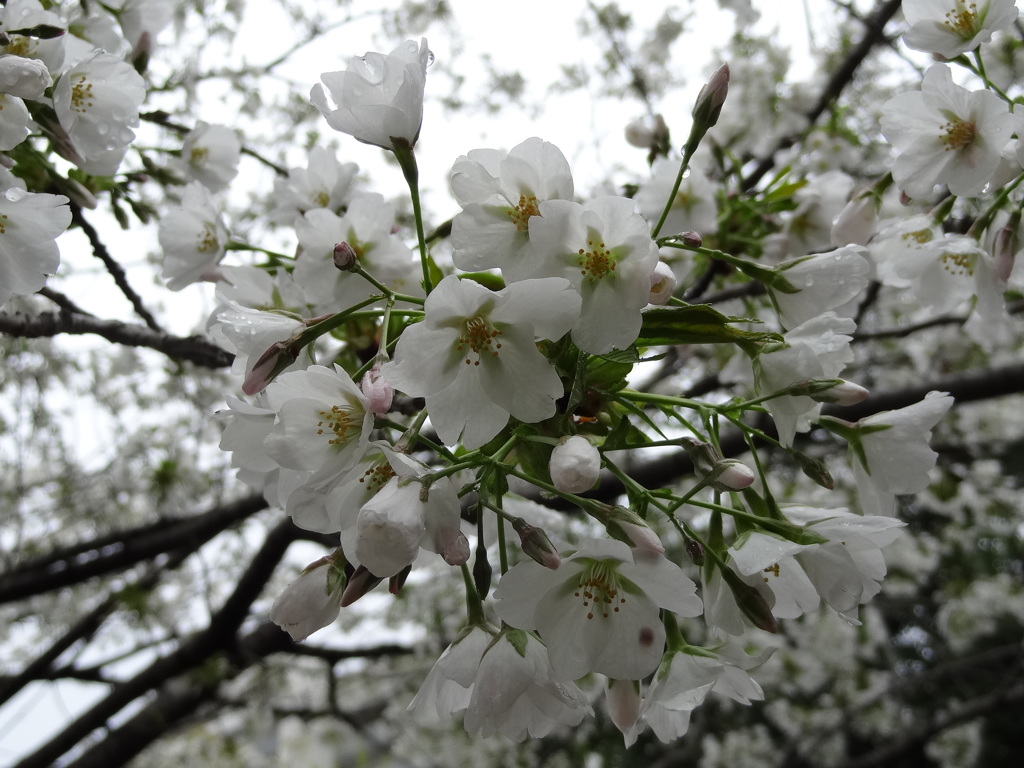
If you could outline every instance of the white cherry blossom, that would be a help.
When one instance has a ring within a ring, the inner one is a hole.
[[[473,281],[449,276],[442,280],[426,300],[424,321],[407,328],[398,342],[394,361],[382,367],[384,378],[395,388],[413,397],[425,397],[432,424],[445,444],[453,445],[461,440],[466,449],[479,447],[495,436],[506,425],[510,416],[530,424],[555,415],[555,402],[565,391],[559,375],[537,348],[536,339],[557,340],[566,333],[578,316],[580,301],[565,280],[551,278],[516,282],[495,293]]]
[[[900,93],[884,105],[881,120],[881,132],[899,153],[894,162],[892,172],[897,185],[912,198],[928,198],[937,184],[946,184],[954,195],[975,196],[980,194],[993,176],[1000,162],[1000,153],[1013,133],[1013,117],[1005,102],[988,90],[970,91],[953,83],[950,66],[936,63],[925,73],[921,91]]]
[[[410,148],[416,144],[422,121],[426,70],[431,56],[425,37],[418,44],[412,40],[404,42],[389,54],[373,52],[351,59],[346,71],[322,73],[322,83],[315,84],[310,93],[311,103],[322,113],[331,127],[362,142],[393,150],[397,141]]]
[[[865,249],[855,245],[848,245],[829,252],[800,258],[780,264],[775,268],[779,275],[788,285],[788,290],[782,290],[777,286],[770,286],[769,294],[778,311],[781,324],[784,328],[791,329],[830,310],[841,316],[852,316],[856,310],[858,297],[868,284],[871,265],[864,256]]]
[[[766,345],[754,360],[756,391],[763,396],[805,381],[837,378],[843,369],[854,358],[849,346],[856,324],[852,319],[839,317],[834,311],[821,314],[788,331],[784,336],[785,342]],[[768,400],[765,404],[777,426],[780,441],[785,446],[791,446],[796,432],[809,431],[811,418],[820,411],[822,404],[805,395],[785,395]]]
[[[185,175],[188,180],[199,181],[213,193],[225,189],[238,172],[238,167],[241,151],[241,143],[236,133],[225,125],[212,125],[199,120],[195,127],[185,138],[181,152],[181,161],[177,166]]]
[[[544,645],[528,633],[507,628],[487,648],[480,662],[464,721],[467,732],[474,737],[485,738],[497,732],[514,741],[547,736],[557,725],[576,726],[592,711],[583,692],[574,684],[554,674]]]
[[[74,148],[81,158],[74,161],[86,172],[96,175],[114,175],[135,135],[133,129],[139,122],[139,109],[146,95],[145,82],[132,66],[116,56],[102,51],[98,51],[61,75],[53,88],[53,105],[61,125],[68,133]]]
[[[637,339],[641,326],[641,312],[647,306],[651,287],[650,276],[659,260],[658,248],[650,236],[649,224],[636,212],[634,202],[627,198],[608,196],[597,198],[585,204],[553,199],[539,204],[540,216],[530,218],[530,236],[535,267],[530,274],[567,278],[582,298],[581,314],[572,329],[572,340],[584,351],[594,354],[607,353],[614,348],[625,349]]]
[[[11,187],[0,195],[0,306],[14,294],[23,295],[34,293],[44,286],[47,274],[55,273],[61,261],[56,238],[65,231],[72,219],[67,196],[28,192],[18,187]]]
[[[184,188],[180,207],[173,208],[161,219],[158,232],[159,241],[164,253],[162,276],[170,290],[177,291],[192,283],[212,276],[212,271],[223,257],[228,240],[227,229],[209,190],[199,182],[192,182]]]
[[[494,595],[498,615],[514,627],[537,630],[548,646],[553,670],[562,679],[575,679],[594,671],[615,679],[638,680],[656,670],[664,649],[665,631],[659,616],[659,607],[683,616],[698,616],[703,608],[694,584],[672,561],[648,553],[638,556],[622,541],[591,541],[552,570],[531,561],[520,562],[503,576]]]
[[[420,722],[433,723],[467,709],[470,703],[474,685],[483,655],[498,634],[498,629],[486,623],[482,625],[472,624],[464,627],[436,661],[407,709]]]
[[[951,58],[976,48],[981,44],[989,42],[994,32],[1007,28],[1018,18],[1018,12],[1014,0],[904,0],[902,4],[903,13],[910,28],[904,35],[904,41],[910,48]]]
[[[451,183],[452,191],[463,210],[454,217],[452,224],[453,259],[457,267],[466,270],[500,268],[507,283],[534,276],[535,264],[528,258],[530,238],[529,226],[531,218],[540,215],[539,204],[552,199],[572,200],[574,188],[568,162],[556,145],[531,137],[507,152],[491,149],[478,149],[458,158],[453,166]]]

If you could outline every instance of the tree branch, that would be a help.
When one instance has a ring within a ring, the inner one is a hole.
[[[72,202],[70,205],[73,223],[78,225],[86,235],[90,242],[94,253],[104,264],[119,288],[132,305],[135,311],[144,321],[149,328],[156,332],[162,332],[161,328],[154,317],[145,307],[140,297],[128,283],[126,273],[119,263],[112,257],[101,239],[97,231],[84,217],[80,206]]]
[[[199,515],[171,521],[163,521],[128,531],[123,531],[70,547],[33,560],[8,573],[0,575],[0,603],[15,601],[63,587],[80,583],[91,578],[127,568],[161,554],[184,548],[194,551],[225,529],[266,508],[267,504],[261,495],[254,495],[217,507]]]
[[[204,665],[219,652],[232,646],[237,642],[236,633],[294,537],[295,528],[290,520],[284,520],[272,529],[240,579],[235,589],[212,619],[206,629],[188,639],[174,652],[157,660],[130,680],[115,685],[105,697],[65,727],[62,731],[18,763],[14,768],[47,768],[97,729],[106,727],[107,721],[129,704],[149,691],[164,687],[157,699],[165,702],[167,717],[176,720],[190,712],[219,682],[219,676],[193,676],[190,680],[172,681],[176,677]],[[125,763],[168,726],[167,721],[158,717],[147,722],[151,739],[141,739],[129,728],[127,739],[115,740],[113,735],[133,724],[145,713],[151,712],[150,705],[119,729],[87,751],[75,764],[111,766]],[[287,638],[277,627],[259,630],[257,650],[265,649],[263,655],[281,647]],[[228,663],[245,664],[243,656],[236,654],[240,660]],[[103,761],[87,762],[98,759],[89,755],[104,755]],[[120,751],[115,757],[115,744]]]
[[[855,73],[873,49],[884,40],[884,27],[900,8],[903,0],[886,0],[877,5],[875,11],[863,22],[866,29],[864,36],[834,71],[815,104],[805,115],[809,126],[813,125],[852,80]],[[751,190],[774,165],[774,157],[776,153],[793,145],[796,139],[792,137],[785,137],[777,143],[775,147],[741,183],[741,188],[745,191]]]
[[[103,319],[62,309],[62,311],[31,316],[27,315],[0,313],[0,331],[14,337],[32,338],[51,337],[64,333],[74,335],[95,334],[115,343],[127,346],[151,348],[175,360],[184,360],[203,367],[215,369],[229,367],[234,359],[233,355],[202,336],[177,337],[158,330],[123,322]]]

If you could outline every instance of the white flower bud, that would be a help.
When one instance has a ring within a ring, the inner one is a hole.
[[[399,478],[392,478],[359,512],[356,520],[357,536],[355,551],[355,558],[374,575],[383,578],[391,577],[413,562],[416,556],[425,531],[424,506],[420,498],[421,483],[415,482],[399,485]]]
[[[648,299],[650,304],[661,306],[667,304],[673,293],[677,283],[675,275],[670,266],[664,262],[659,262],[656,266],[654,271],[651,275],[651,291]]]
[[[560,491],[571,493],[581,493],[591,489],[597,481],[600,473],[601,458],[598,449],[584,437],[572,436],[562,441],[552,452],[549,464],[549,469],[553,485]]]
[[[714,476],[711,485],[722,490],[741,490],[750,486],[756,480],[756,475],[751,468],[739,461],[730,459],[724,459],[718,463],[713,471]]]
[[[332,623],[340,613],[341,590],[345,583],[344,579],[339,579],[337,590],[328,594],[327,587],[330,568],[326,562],[305,571],[281,593],[275,601],[269,613],[270,620],[287,632],[296,641],[301,641],[318,630]]]
[[[876,232],[877,224],[877,209],[876,200],[870,195],[853,198],[848,202],[835,218],[832,225],[830,236],[833,246],[839,247],[849,244],[866,245]]]
[[[16,97],[33,100],[43,99],[44,92],[52,83],[51,75],[45,64],[41,61],[14,55],[2,55],[0,59],[0,92]]]

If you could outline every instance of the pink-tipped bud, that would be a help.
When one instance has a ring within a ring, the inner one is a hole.
[[[383,579],[374,575],[364,566],[360,565],[354,572],[350,578],[341,597],[340,606],[345,607],[351,605],[378,585]]]
[[[515,518],[512,522],[513,528],[519,536],[524,553],[531,557],[537,563],[549,569],[554,570],[560,566],[560,554],[547,536],[543,529],[529,525],[523,518]]]
[[[678,240],[689,247],[698,248],[702,247],[703,243],[701,235],[695,231],[687,231],[678,235]]]
[[[659,536],[640,516],[625,507],[615,506],[611,511],[605,524],[608,531],[612,537],[626,542],[639,554],[655,557],[664,555],[665,550]]]
[[[668,303],[671,298],[677,283],[674,272],[668,264],[659,261],[650,277],[651,287],[648,302],[653,305],[662,306]]]
[[[564,439],[553,449],[549,463],[549,470],[553,485],[559,490],[568,493],[580,493],[590,490],[597,482],[600,472],[601,458],[598,449],[584,437],[578,435]]]
[[[390,594],[397,596],[400,592],[411,572],[412,566],[410,565],[402,569],[400,572],[389,578],[388,590]]]
[[[993,245],[994,263],[998,279],[1005,283],[1012,274],[1018,245],[1017,240],[1018,219],[1015,225],[1011,224],[1004,227],[996,233]]]
[[[344,271],[350,271],[356,267],[358,262],[358,256],[354,249],[346,242],[341,242],[335,245],[333,252],[333,259],[335,267],[339,270]]]
[[[379,416],[389,411],[393,403],[394,389],[381,377],[381,363],[375,363],[372,367],[363,377],[360,383],[360,389],[367,398],[369,409],[372,413]]]
[[[722,459],[709,474],[711,486],[722,491],[737,491],[749,487],[756,480],[756,475],[752,469],[738,460],[728,459]]]
[[[685,155],[692,155],[707,131],[716,124],[727,96],[730,73],[728,64],[724,64],[714,72],[699,93],[692,112],[693,124],[684,149]]]
[[[605,692],[606,707],[609,717],[617,729],[628,738],[631,731],[636,723],[640,713],[641,701],[638,682],[630,680],[609,679]]]
[[[850,406],[861,402],[869,396],[869,390],[853,382],[843,380],[842,382],[823,391],[810,395],[812,399],[819,402],[830,403],[842,406]]]
[[[295,362],[298,355],[289,342],[279,342],[274,343],[256,362],[244,381],[241,390],[247,395],[254,395],[266,388],[277,376]]]
[[[441,547],[439,553],[444,561],[449,565],[456,566],[460,566],[468,562],[471,553],[468,540],[464,534],[460,531],[457,535],[450,539]]]

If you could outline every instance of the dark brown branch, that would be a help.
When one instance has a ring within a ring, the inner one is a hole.
[[[78,584],[90,578],[125,569],[161,554],[184,548],[194,551],[225,529],[249,517],[267,506],[262,496],[255,495],[218,507],[196,516],[144,526],[130,531],[124,531],[70,547],[33,560],[0,577],[0,603],[15,601],[63,587]]]
[[[165,715],[175,720],[189,713],[217,684],[217,678],[204,682],[201,675],[180,682],[173,679],[207,663],[219,653],[236,645],[238,629],[250,612],[252,602],[257,598],[293,539],[295,530],[290,520],[284,520],[271,531],[241,577],[235,589],[204,631],[194,635],[168,656],[160,658],[130,680],[115,685],[105,697],[69,724],[59,733],[17,764],[14,768],[47,768],[97,729],[105,727],[108,720],[129,704],[152,690],[163,689],[157,700],[171,696],[176,708],[170,706]],[[137,753],[159,733],[148,739],[129,738],[128,743],[113,740],[113,734],[87,751],[76,765],[121,765]],[[266,648],[267,653],[285,646],[287,636],[274,626],[261,631],[259,649]],[[156,727],[162,733],[168,722],[159,717],[148,722],[151,733]],[[89,756],[99,753],[105,756],[102,761],[88,762]],[[126,728],[151,708],[147,707],[121,728]],[[119,759],[110,755],[116,746],[124,749]],[[174,697],[186,691],[194,690],[198,687],[198,694]]]
[[[115,343],[127,346],[150,348],[160,352],[175,360],[183,360],[205,367],[215,369],[229,367],[235,357],[203,336],[180,337],[137,325],[62,310],[33,316],[17,314],[0,313],[0,331],[14,337],[32,338],[51,337],[61,334],[83,335],[95,334]]]
[[[91,637],[120,604],[119,594],[110,594],[102,602],[73,624],[66,632],[30,663],[19,673],[0,680],[0,705],[6,702],[26,685],[34,680],[51,679],[64,676],[51,669],[51,665],[67,650],[77,643]],[[164,565],[152,568],[132,585],[134,589],[148,591],[156,585],[163,574],[176,568],[192,553],[192,549],[176,551]]]
[[[804,115],[809,125],[813,125],[852,80],[855,73],[873,49],[881,43],[885,42],[884,27],[900,8],[903,0],[886,0],[877,5],[875,11],[864,21],[865,35],[834,71],[814,106]],[[795,137],[784,137],[777,145],[741,183],[741,188],[746,191],[752,189],[774,165],[774,154],[795,144]]]
[[[156,332],[162,332],[160,325],[144,305],[141,298],[128,283],[126,273],[119,263],[112,257],[101,239],[96,229],[84,218],[81,207],[71,202],[72,222],[80,227],[90,241],[95,256],[102,261],[113,278],[115,283],[132,305],[135,311],[143,320],[150,329]]]

